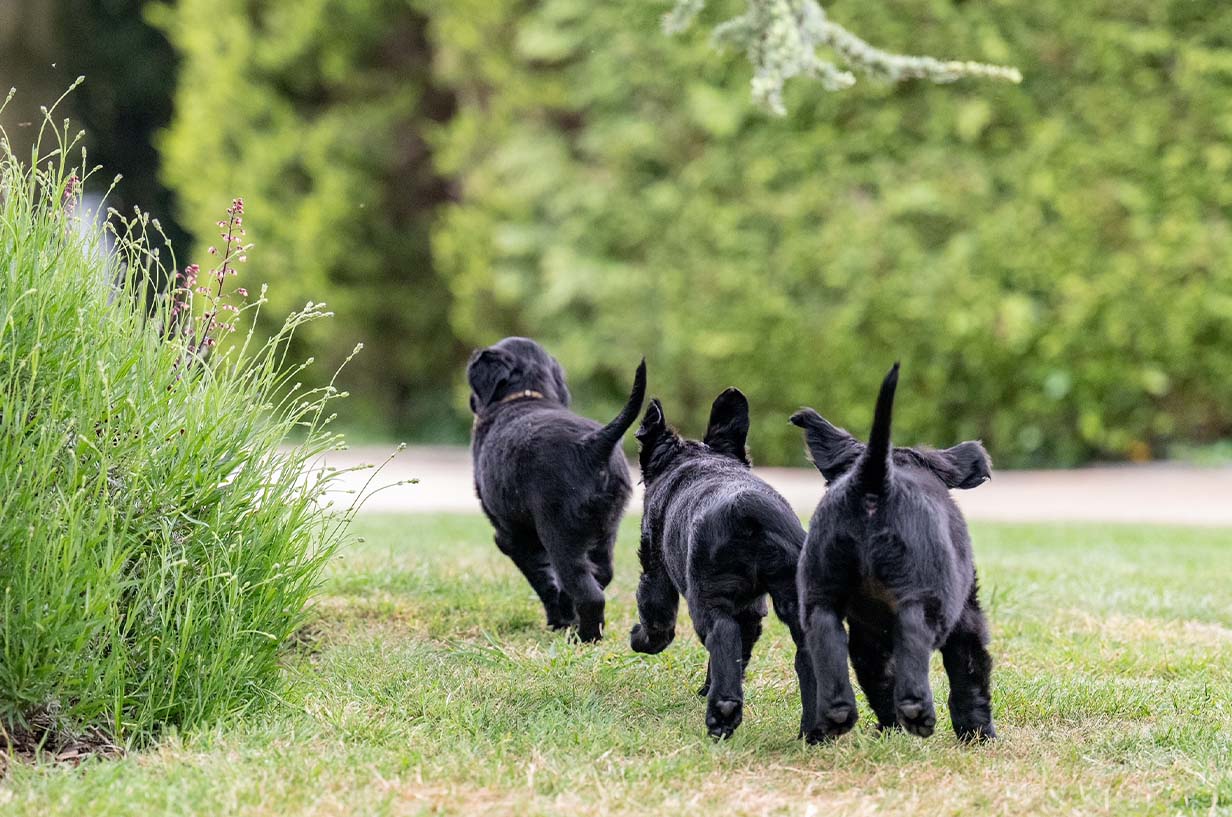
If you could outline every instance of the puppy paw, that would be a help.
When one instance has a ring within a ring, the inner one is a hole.
[[[858,715],[854,702],[841,699],[832,702],[822,713],[820,721],[804,734],[805,740],[810,744],[816,744],[833,740],[850,731],[858,720]]]
[[[899,725],[911,734],[920,737],[928,737],[933,733],[936,721],[934,709],[932,702],[925,698],[912,697],[899,700],[896,704],[896,713]]]
[[[576,633],[578,641],[582,643],[596,643],[602,640],[603,634],[601,627],[583,628],[579,627]]]
[[[647,654],[657,654],[667,647],[674,638],[674,629],[662,630],[655,630],[645,627],[639,622],[634,625],[630,633],[630,646],[636,652]]]
[[[709,701],[707,706],[706,723],[710,736],[717,739],[724,739],[730,737],[742,721],[742,701],[735,699],[726,698]]]
[[[955,735],[961,743],[976,744],[995,740],[997,736],[995,728],[991,721],[977,724],[971,723],[954,723]]]

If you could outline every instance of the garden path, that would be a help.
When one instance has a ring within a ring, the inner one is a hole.
[[[1216,525],[1232,526],[1232,467],[1201,467],[1172,463],[1101,466],[1067,470],[995,470],[992,482],[974,490],[953,492],[966,515],[971,519],[997,521],[1076,521]],[[398,454],[373,481],[374,487],[414,478],[420,482],[387,488],[370,497],[363,509],[365,513],[479,512],[479,505],[474,493],[469,452],[464,447],[410,447]],[[783,494],[802,515],[810,514],[823,490],[822,478],[811,468],[766,468],[757,468],[758,473]],[[327,465],[339,468],[383,461],[393,448],[366,446],[330,454]],[[340,504],[351,500],[346,492],[360,489],[371,472],[353,472],[341,477],[335,499]],[[632,507],[640,506],[640,485]]]

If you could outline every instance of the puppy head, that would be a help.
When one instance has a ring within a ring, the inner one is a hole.
[[[812,408],[804,408],[792,415],[790,421],[795,425],[804,429],[807,450],[809,457],[828,483],[832,482],[852,467],[865,448],[865,444],[859,441],[848,432],[831,424]]]
[[[467,367],[467,379],[471,389],[470,404],[472,412],[476,413],[511,394],[526,390],[538,391],[546,399],[552,400],[566,407],[570,404],[571,396],[565,383],[565,375],[560,363],[536,342],[526,338],[510,337],[492,346],[477,350],[472,354]]]
[[[733,387],[722,392],[713,403],[707,430],[702,442],[717,453],[732,457],[747,465],[751,464],[747,455],[746,442],[750,424],[749,419],[749,403],[740,390]]]
[[[914,463],[930,471],[950,489],[972,489],[991,479],[991,459],[979,441],[966,441],[945,450],[919,449],[903,449]]]

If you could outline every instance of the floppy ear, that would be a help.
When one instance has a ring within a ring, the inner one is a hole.
[[[966,441],[947,449],[932,452],[926,464],[949,488],[968,489],[976,487],[991,479],[991,462],[988,454],[979,441]]]
[[[558,401],[567,408],[571,402],[571,395],[567,387],[565,380],[565,374],[563,368],[559,362],[553,356],[551,368],[551,377]]]
[[[988,454],[979,442],[967,441],[950,448],[942,450],[924,449],[897,449],[905,453],[918,465],[932,472],[949,488],[968,489],[976,487],[991,478],[991,464]]]
[[[857,440],[848,432],[831,424],[812,408],[804,408],[792,415],[789,422],[804,429],[807,450],[810,458],[828,483],[835,480],[851,468],[864,450],[866,445]]]
[[[648,406],[640,426],[635,433],[635,438],[643,445],[649,445],[666,429],[666,423],[661,404],[657,398],[652,398]]]
[[[729,388],[720,394],[713,403],[707,430],[703,439],[704,443],[713,450],[749,464],[746,449],[746,441],[749,428],[749,405],[745,396],[737,388]]]
[[[488,405],[496,398],[512,376],[514,371],[513,357],[501,349],[487,348],[473,353],[467,369],[468,382],[472,390],[471,407],[473,412]]]

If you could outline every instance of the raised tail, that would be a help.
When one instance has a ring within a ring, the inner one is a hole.
[[[646,367],[644,357],[636,370],[633,387],[628,400],[620,412],[611,422],[588,435],[584,444],[594,453],[602,459],[608,457],[626,432],[638,417],[644,400],[646,389]]]
[[[866,494],[883,494],[890,466],[891,448],[891,426],[893,402],[899,374],[899,365],[897,361],[883,380],[876,404],[873,423],[867,446],[856,466],[858,483]]]

